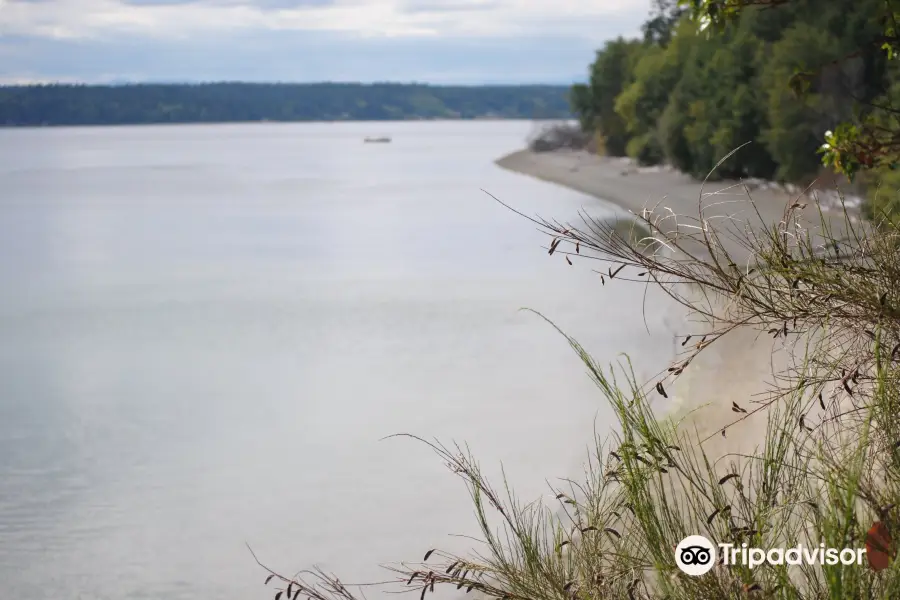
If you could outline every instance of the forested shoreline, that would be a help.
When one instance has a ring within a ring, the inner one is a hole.
[[[132,124],[242,122],[251,121],[327,121],[496,118],[505,119],[558,119],[571,117],[568,86],[538,85],[499,86],[436,86],[423,84],[359,83],[260,84],[225,82],[221,83],[181,84],[74,85],[60,84],[0,87],[0,126],[121,125]]]
[[[790,1],[776,3],[734,3],[735,16],[709,28],[691,18],[689,5],[707,6],[699,2],[678,4],[677,0],[654,0],[652,12],[644,25],[642,38],[609,40],[598,52],[590,68],[589,83],[573,86],[573,108],[585,130],[596,134],[600,153],[632,157],[643,165],[669,164],[696,177],[740,178],[750,177],[806,184],[825,173],[866,170],[864,183],[885,183],[888,190],[900,186],[896,168],[870,149],[886,147],[879,139],[892,140],[896,127],[893,101],[900,93],[897,62],[884,47],[883,0]],[[839,145],[846,150],[840,158],[828,152]]]

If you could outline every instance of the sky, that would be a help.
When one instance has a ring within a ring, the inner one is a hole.
[[[115,83],[149,81],[392,81],[449,84],[569,83],[585,79],[596,48],[619,35],[636,36],[649,11],[650,0],[0,0],[0,84],[51,82]]]

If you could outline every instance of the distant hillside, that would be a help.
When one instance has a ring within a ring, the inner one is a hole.
[[[68,85],[0,86],[0,126],[93,125],[212,122],[374,120],[509,118],[542,119],[571,118],[568,97],[569,87],[545,85],[497,86],[435,86],[420,84],[350,84],[336,83],[290,84],[212,83],[202,84]]]

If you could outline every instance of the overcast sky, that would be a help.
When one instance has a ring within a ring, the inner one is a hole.
[[[584,78],[595,49],[606,40],[621,35],[636,35],[649,10],[650,0],[0,0],[0,84],[40,81],[82,81],[86,82],[242,80],[251,81],[414,81],[438,83],[565,83]]]

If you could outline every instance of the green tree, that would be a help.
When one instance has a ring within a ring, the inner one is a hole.
[[[642,30],[645,44],[665,46],[671,41],[678,23],[685,10],[679,4],[678,0],[654,0],[649,20],[644,23]]]
[[[680,79],[682,66],[679,56],[679,49],[683,46],[681,38],[677,38],[669,47],[648,46],[637,61],[634,71],[634,80],[617,99],[615,106],[617,112],[625,121],[627,130],[631,138],[627,147],[627,154],[644,164],[654,164],[663,161],[665,157],[658,133],[658,122],[669,101],[670,95]]]
[[[651,69],[637,77],[637,82],[645,86],[662,85],[655,95],[663,101],[657,104],[654,111],[646,114],[643,128],[654,127],[657,144],[667,161],[682,170],[702,178],[712,171],[720,159],[737,147],[758,138],[765,125],[765,117],[758,87],[757,67],[762,43],[747,31],[735,30],[724,36],[708,40],[696,36],[693,24],[686,22],[681,25],[671,45],[666,48],[664,68]],[[774,162],[764,146],[756,143],[735,154],[711,174],[717,177],[770,176],[774,169]],[[633,99],[623,93],[619,107],[625,111]]]
[[[839,49],[839,41],[823,29],[806,23],[797,23],[785,32],[784,37],[771,47],[771,59],[766,66],[763,81],[768,94],[768,115],[770,127],[764,134],[763,139],[779,166],[777,174],[780,179],[794,181],[815,173],[821,161],[816,152],[822,142],[824,132],[836,126],[837,115],[833,112],[833,104],[826,95],[810,92],[801,97],[791,91],[786,83],[794,73],[808,69],[809,65],[824,58],[834,60]]]
[[[776,8],[772,12],[784,11],[785,18],[794,18],[797,23],[781,41],[782,45],[772,67],[772,81],[783,77],[796,96],[814,95],[808,101],[813,111],[841,121],[832,129],[816,132],[824,164],[853,177],[860,169],[892,167],[900,156],[900,113],[894,110],[890,97],[892,89],[883,65],[884,59],[895,59],[900,53],[900,7],[892,0],[837,0],[826,3],[803,0],[680,0],[703,30],[725,30],[747,14],[763,8]],[[770,96],[770,116],[780,130],[767,136],[770,144],[781,157],[795,151],[804,152],[810,144],[806,132],[814,117],[788,100],[781,92]],[[805,168],[800,163],[779,168],[781,174],[796,174]],[[847,107],[852,105],[856,110],[849,116]]]
[[[572,116],[566,87],[533,85],[511,86],[435,86],[416,84],[339,84],[335,83],[287,84],[214,83],[210,84],[149,84],[114,86],[58,85],[17,86],[0,86],[0,125],[23,126],[50,125],[86,125],[201,122],[350,120],[499,117],[510,118],[568,118]]]
[[[616,98],[631,81],[633,77],[633,63],[641,46],[640,42],[619,38],[605,44],[604,48],[597,52],[596,59],[591,66],[589,83],[574,86],[572,96],[573,108],[583,128],[588,131],[596,131],[602,136],[606,154],[617,156],[625,155],[629,137],[625,121],[615,110]]]

